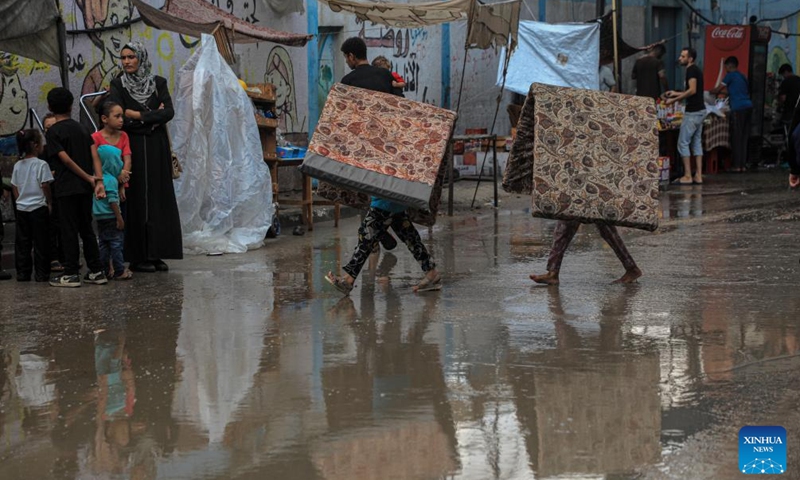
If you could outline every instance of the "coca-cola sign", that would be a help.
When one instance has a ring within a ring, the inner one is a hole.
[[[746,41],[749,36],[748,27],[744,26],[716,26],[711,29],[709,36],[710,41],[714,44],[717,49],[724,51],[732,51],[737,49]]]
[[[744,27],[718,27],[713,28],[711,35],[712,39],[724,38],[744,39]]]

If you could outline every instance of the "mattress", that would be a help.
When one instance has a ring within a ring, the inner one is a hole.
[[[330,91],[301,168],[304,173],[340,188],[386,199],[421,210],[428,210],[456,117],[455,112],[391,95],[336,83]]]
[[[537,217],[565,220],[578,220],[585,223],[602,223],[654,231],[658,226],[658,137],[655,105],[651,99],[612,93],[533,84],[524,105],[502,185],[508,191],[519,193],[532,192],[532,214]]]
[[[320,182],[316,193],[321,197],[344,206],[365,210],[369,208],[370,203],[370,199],[369,195],[352,190],[340,187],[324,182]],[[435,224],[441,199],[446,171],[447,162],[442,162],[438,176],[429,201],[428,207],[424,209],[410,208],[407,212],[412,222],[430,227]]]

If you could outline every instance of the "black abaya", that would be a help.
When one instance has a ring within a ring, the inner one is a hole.
[[[175,114],[165,78],[156,76],[156,90],[144,106],[132,98],[118,78],[111,82],[110,99],[120,104],[123,108],[142,112],[142,120],[133,120],[126,118],[123,129],[129,136],[132,155],[131,176],[127,193],[127,213],[125,229],[125,259],[133,263],[157,260],[182,258],[182,238],[180,220],[173,184],[170,146],[165,125]]]

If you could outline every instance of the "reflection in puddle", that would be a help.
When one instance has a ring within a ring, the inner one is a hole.
[[[372,257],[351,297],[343,298],[326,287],[321,275],[338,267],[354,243],[353,238],[309,240],[285,255],[254,254],[238,263],[235,256],[197,260],[186,270],[141,280],[127,305],[117,305],[119,290],[96,288],[94,301],[77,304],[74,322],[42,321],[28,332],[4,318],[0,322],[0,478],[133,478],[137,479],[242,478],[319,479],[438,478],[633,478],[648,466],[658,466],[697,436],[726,422],[726,412],[741,404],[736,392],[754,372],[766,371],[800,350],[794,317],[800,302],[763,280],[781,259],[728,253],[713,228],[698,236],[665,234],[631,242],[648,266],[641,285],[608,287],[606,277],[616,265],[614,257],[596,248],[601,239],[584,234],[564,265],[573,271],[559,288],[532,288],[523,281],[534,258],[547,252],[550,224],[510,215],[484,215],[463,224],[470,248],[460,248],[456,231],[441,230],[432,242],[449,280],[442,292],[414,296],[408,286],[419,268],[404,251]],[[692,272],[673,275],[679,254],[695,263]],[[62,291],[40,300],[45,308],[60,312]],[[688,195],[687,215],[701,214],[705,205]],[[764,233],[737,236],[745,244]],[[766,236],[772,241],[793,242],[792,238]],[[95,304],[119,306],[103,311]]]

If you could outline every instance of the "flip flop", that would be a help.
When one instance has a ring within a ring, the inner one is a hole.
[[[335,288],[345,295],[349,295],[352,290],[354,286],[345,281],[343,278],[335,276],[330,272],[323,278]]]
[[[686,182],[681,182],[679,178],[671,182],[672,185],[692,185],[693,183],[692,181]]]
[[[436,274],[438,275],[433,279],[428,279],[427,276],[422,279],[414,289],[415,292],[418,293],[432,291],[437,291],[442,289],[442,278],[440,274]]]

